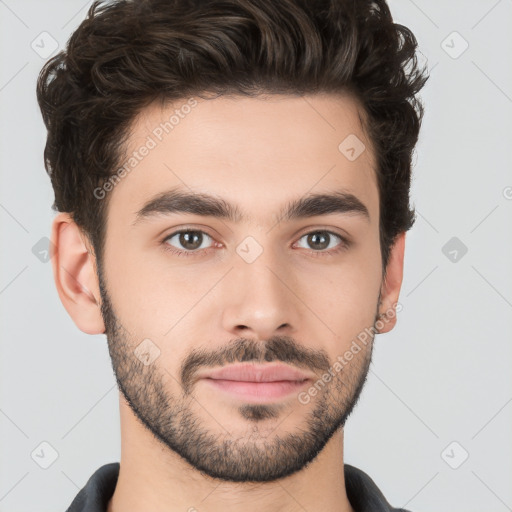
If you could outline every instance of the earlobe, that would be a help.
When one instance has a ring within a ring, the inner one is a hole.
[[[80,330],[88,334],[99,334],[104,333],[105,329],[101,313],[101,302],[96,267],[95,255],[86,242],[84,235],[68,213],[59,213],[53,221],[52,226],[51,240],[53,244],[52,264],[54,279],[59,296],[66,310]]]
[[[391,248],[385,277],[381,287],[381,305],[379,309],[380,317],[376,324],[379,333],[385,333],[390,331],[396,324],[396,314],[395,305],[398,301],[403,278],[403,270],[406,232],[402,232],[395,240],[395,242]]]

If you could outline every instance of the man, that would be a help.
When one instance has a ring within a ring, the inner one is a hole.
[[[389,332],[395,324],[403,273],[405,233],[414,223],[414,211],[408,206],[412,155],[424,109],[415,96],[427,79],[416,67],[414,34],[394,22],[385,1],[232,0],[228,1],[119,0],[108,3],[95,2],[63,51],[44,65],[36,91],[48,132],[44,161],[54,186],[57,215],[52,225],[53,267],[59,298],[79,329],[90,334],[105,333],[120,394],[121,462],[99,467],[71,504],[69,512],[210,511],[325,511],[350,512],[395,510],[368,474],[343,462],[343,427],[358,400],[369,370],[375,334]]]

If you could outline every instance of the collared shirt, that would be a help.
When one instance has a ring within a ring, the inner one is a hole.
[[[76,496],[66,512],[106,512],[109,501],[114,493],[119,473],[120,463],[109,463],[96,470]],[[393,508],[388,502],[373,480],[363,471],[351,465],[345,464],[344,469],[345,483],[347,496],[352,506],[356,512],[411,512],[404,509]]]

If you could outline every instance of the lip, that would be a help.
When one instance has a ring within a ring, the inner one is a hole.
[[[295,368],[282,364],[266,364],[260,365],[244,363],[242,364],[230,365],[219,369],[206,372],[199,377],[217,380],[226,380],[242,382],[264,383],[282,381],[302,381],[313,378],[311,374],[305,373]]]
[[[280,364],[276,365],[264,364],[265,365],[242,364],[238,365],[231,365],[220,369],[207,372],[200,376],[200,380],[212,386],[217,390],[228,393],[246,402],[259,403],[271,402],[298,392],[312,380],[312,376],[289,366]]]

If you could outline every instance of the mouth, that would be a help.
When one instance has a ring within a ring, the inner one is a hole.
[[[245,401],[256,403],[269,402],[288,397],[292,394],[298,392],[312,381],[312,375],[286,365],[270,365],[238,364],[229,366],[200,375],[200,380],[220,391],[231,395]]]
[[[302,381],[287,381],[259,382],[237,381],[217,379],[210,379],[206,378],[205,380],[220,391],[226,392],[246,401],[263,402],[267,402],[286,397],[287,396],[299,392],[308,380]]]

